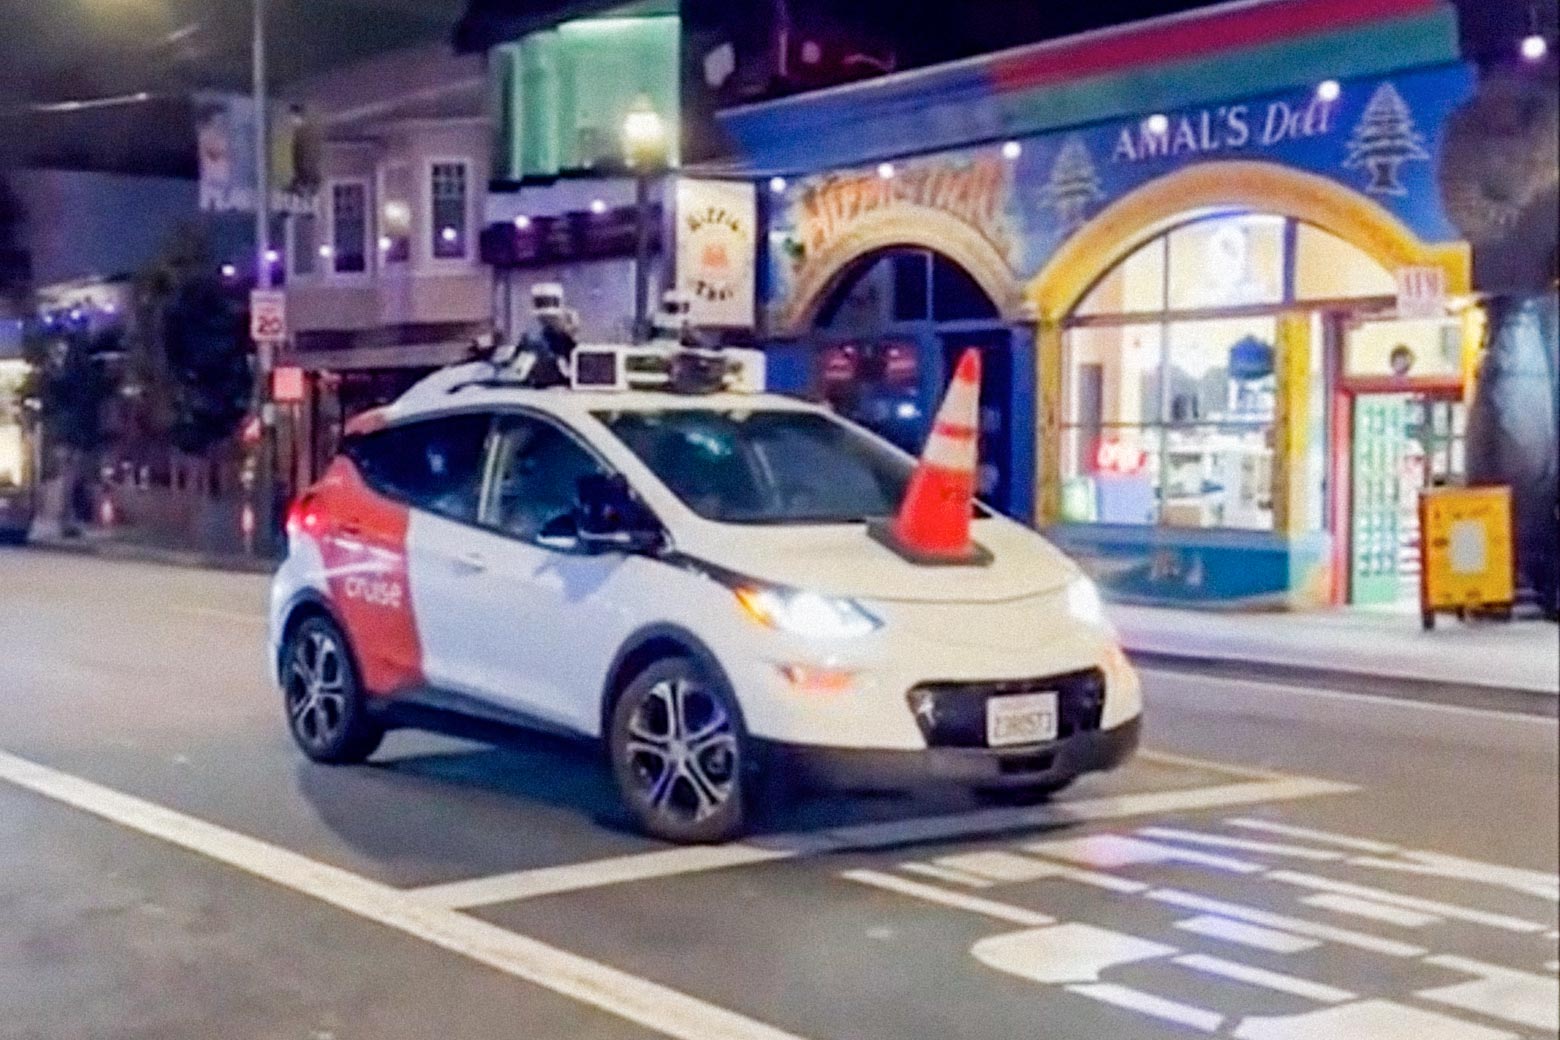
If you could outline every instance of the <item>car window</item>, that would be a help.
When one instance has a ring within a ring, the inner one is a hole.
[[[576,502],[578,481],[582,476],[605,473],[602,465],[572,437],[554,423],[527,416],[512,415],[499,418],[496,435],[494,480],[483,515],[483,522],[505,533],[533,541],[549,524],[572,513]]]
[[[382,493],[420,508],[459,520],[475,522],[478,513],[487,440],[492,418],[486,414],[465,414],[399,425],[348,441],[347,451],[371,486]]]
[[[913,467],[912,461],[855,429],[818,413],[789,411],[728,412],[687,410],[599,413],[598,418],[686,504],[702,517],[728,523],[818,523],[855,522],[894,514],[903,498]]]

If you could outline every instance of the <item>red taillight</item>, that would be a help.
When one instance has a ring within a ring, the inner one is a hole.
[[[319,525],[319,515],[314,506],[313,495],[304,495],[293,502],[289,508],[286,518],[286,531],[290,536],[305,533],[312,533]]]

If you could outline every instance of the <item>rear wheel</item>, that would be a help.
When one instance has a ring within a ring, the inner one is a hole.
[[[332,764],[361,763],[376,751],[384,735],[384,727],[369,716],[360,684],[343,632],[328,618],[313,617],[300,624],[289,639],[283,653],[283,686],[290,733],[302,751],[313,761]]]
[[[654,663],[629,683],[614,707],[608,740],[614,776],[624,802],[647,833],[677,843],[713,843],[737,837],[746,826],[744,771],[747,766],[745,738],[733,696],[723,682],[687,658],[671,658]]]

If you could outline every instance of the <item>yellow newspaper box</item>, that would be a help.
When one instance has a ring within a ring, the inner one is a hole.
[[[1514,598],[1514,575],[1510,488],[1500,487],[1432,488],[1420,492],[1421,549],[1421,610],[1425,629],[1433,628],[1435,612],[1495,611],[1509,615]]]

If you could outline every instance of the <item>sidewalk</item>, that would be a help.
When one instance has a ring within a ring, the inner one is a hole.
[[[1112,604],[1108,611],[1129,651],[1201,663],[1251,664],[1390,679],[1560,694],[1560,631],[1554,623],[1536,620],[1466,624],[1445,616],[1431,632],[1422,631],[1417,612],[1342,609],[1299,613],[1202,612]]]
[[[276,571],[277,561],[245,556],[176,549],[133,541],[105,534],[97,529],[87,529],[78,538],[32,536],[27,543],[30,549],[94,556],[109,559],[156,563],[177,566],[269,575]]]

